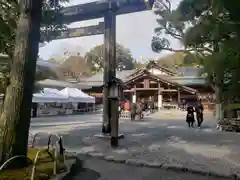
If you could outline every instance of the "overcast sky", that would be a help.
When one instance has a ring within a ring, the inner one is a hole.
[[[121,44],[130,49],[135,59],[139,59],[142,57],[147,59],[150,58],[155,59],[160,56],[164,55],[166,52],[160,53],[162,54],[157,54],[152,51],[150,46],[152,37],[154,34],[154,28],[157,26],[156,21],[156,17],[152,11],[144,11],[146,12],[141,12],[130,14],[125,15],[117,16],[117,42]],[[88,51],[95,46],[103,43],[103,35],[97,35],[95,36],[83,37],[71,39],[58,40],[52,41],[45,46],[40,49],[40,56],[46,60],[52,57],[58,57],[62,55],[65,50],[73,52],[73,53],[80,52],[83,54]],[[79,27],[98,24],[99,21],[103,21],[103,19],[97,19],[86,21],[73,23],[70,27]],[[82,3],[91,2],[97,0],[70,0],[69,5],[74,5]],[[181,46],[176,40],[171,39],[171,46],[177,48]],[[172,6],[176,7],[181,0],[172,0]]]

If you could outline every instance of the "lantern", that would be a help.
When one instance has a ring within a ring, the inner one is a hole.
[[[109,95],[108,98],[110,99],[114,99],[118,100],[122,99],[123,95],[123,84],[121,80],[117,78],[112,78],[112,79],[108,84]]]

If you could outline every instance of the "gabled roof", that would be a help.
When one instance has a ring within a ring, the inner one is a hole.
[[[165,67],[158,64],[154,61],[150,61],[147,65],[146,67],[147,69],[154,68],[155,68],[164,72],[169,75],[174,76],[179,76],[180,74],[175,71],[173,71]]]
[[[151,73],[146,70],[141,71],[138,75],[137,75],[133,77],[128,79],[125,83],[127,85],[133,81],[137,80],[145,76],[147,76],[158,81],[165,83],[167,83],[174,86],[178,87],[183,90],[194,94],[198,92],[197,90],[186,86],[184,86],[180,84],[170,80],[167,76],[157,76]]]
[[[182,75],[180,74],[175,71],[173,71],[167,68],[157,64],[153,61],[150,61],[145,67],[141,69],[137,69],[136,71],[129,75],[128,74],[128,78],[132,78],[132,77],[136,76],[146,70],[151,70],[149,69],[154,68],[163,72],[170,76],[178,76]]]

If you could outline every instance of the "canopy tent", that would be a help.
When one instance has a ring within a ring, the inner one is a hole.
[[[56,89],[49,89],[48,88],[44,89],[41,93],[37,93],[33,94],[33,100],[31,101],[39,103],[41,102],[46,103],[59,102],[57,103],[69,102],[69,101],[68,97],[63,95],[64,94],[60,94],[62,93]]]
[[[61,96],[65,96],[57,89],[51,88],[43,88],[43,92],[42,90],[43,93],[53,94]],[[66,95],[65,97],[67,97]]]
[[[63,95],[68,96],[71,101],[72,102],[76,102],[91,103],[95,103],[95,97],[90,96],[87,94],[76,88],[68,88],[68,87],[60,91]]]

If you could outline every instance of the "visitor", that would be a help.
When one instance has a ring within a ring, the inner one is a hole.
[[[139,100],[136,105],[136,112],[137,120],[141,120],[143,117],[143,113],[142,112],[144,108],[144,104],[145,103],[141,102],[141,100]]]
[[[200,128],[202,124],[203,120],[203,113],[204,109],[203,105],[201,101],[201,100],[200,98],[195,107],[196,116],[198,125],[198,128]]]
[[[182,107],[183,111],[186,111],[186,106],[187,104],[185,99],[183,99],[182,102]]]
[[[124,104],[124,109],[125,111],[129,111],[130,109],[130,101],[128,99]]]
[[[133,102],[131,108],[131,121],[134,121],[135,120],[137,107],[136,103]]]
[[[188,125],[189,129],[191,127],[193,127],[195,121],[194,114],[194,110],[193,105],[192,107],[191,105],[187,107],[187,112],[186,121]]]

